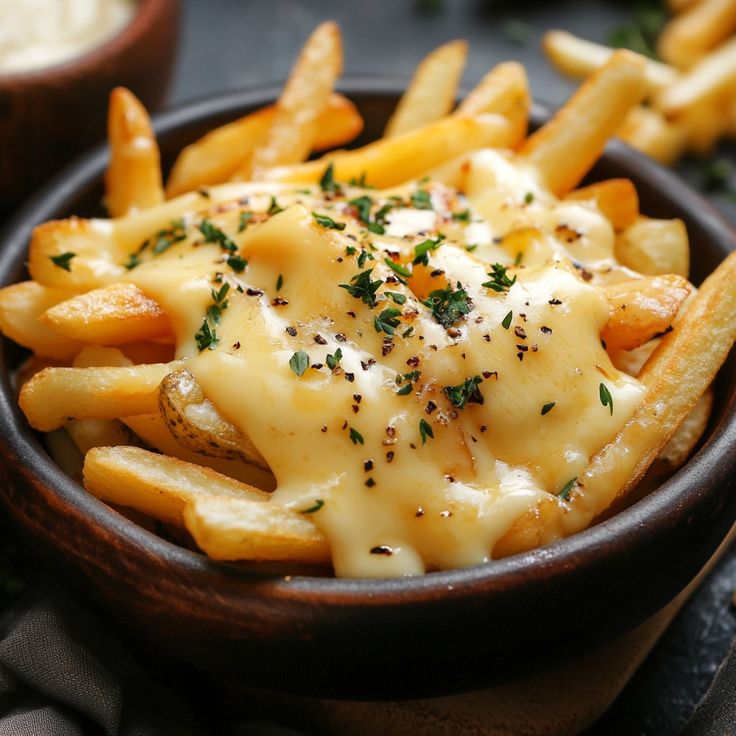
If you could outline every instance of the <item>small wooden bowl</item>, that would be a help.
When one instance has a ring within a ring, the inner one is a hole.
[[[0,208],[7,210],[19,203],[50,176],[92,144],[104,139],[108,98],[111,89],[120,85],[129,87],[149,109],[157,109],[163,101],[173,64],[179,32],[179,0],[140,0],[135,16],[123,30],[106,43],[79,57],[61,64],[25,73],[0,74]]]
[[[510,678],[552,659],[568,657],[628,630],[664,606],[698,573],[736,519],[736,359],[727,361],[716,384],[716,407],[704,443],[683,469],[638,503],[587,531],[534,551],[483,565],[407,579],[354,580],[278,574],[261,568],[219,563],[168,542],[140,528],[86,493],[53,463],[19,411],[8,374],[20,353],[6,343],[0,358],[0,500],[22,534],[117,620],[151,648],[197,666],[204,673],[230,682],[304,695],[366,699],[416,697],[468,690]],[[644,212],[656,217],[683,217],[693,244],[693,279],[699,282],[736,244],[736,234],[707,203],[672,174],[620,143],[611,144],[592,177],[630,176],[638,187]],[[22,279],[28,240],[33,224],[55,217],[96,213],[107,152],[102,146],[80,160],[23,209],[0,238],[0,282],[6,283]],[[208,129],[272,101],[279,90],[261,89],[199,102],[160,116],[155,123],[166,158]],[[366,138],[378,136],[404,85],[376,80],[351,83],[345,91],[358,105],[366,119]],[[545,114],[537,109],[533,118],[539,124]]]

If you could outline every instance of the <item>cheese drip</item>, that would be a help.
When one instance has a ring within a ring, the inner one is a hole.
[[[282,190],[277,199],[257,194],[186,218],[188,236],[130,271],[127,277],[157,299],[172,318],[179,352],[210,400],[253,441],[278,480],[272,501],[302,511],[321,505],[310,517],[329,539],[336,575],[362,577],[407,575],[474,564],[492,559],[494,545],[524,513],[546,499],[567,506],[559,493],[616,434],[643,396],[642,385],[612,365],[599,337],[610,312],[599,281],[618,278],[610,226],[590,203],[559,204],[537,189],[533,202],[525,193],[535,187],[497,154],[485,151],[474,160],[477,182],[465,181],[466,200],[451,187],[425,184],[382,194],[352,190],[344,197]],[[227,303],[215,325],[216,343],[202,350],[195,339],[216,290],[228,283]],[[228,266],[228,249],[201,236],[203,216],[231,239],[248,265],[240,272]],[[529,230],[519,267],[507,238]],[[507,264],[506,285],[492,289],[492,263]],[[392,206],[372,231],[365,226],[387,202]],[[303,352],[310,364],[299,377],[292,358]],[[374,198],[370,213],[349,201],[362,196]],[[460,311],[437,306],[437,292],[444,293]],[[365,299],[354,287],[365,280],[376,287]],[[611,395],[611,405],[600,402],[601,383]],[[489,179],[495,179],[494,196],[487,195]],[[330,219],[318,222],[314,210]]]

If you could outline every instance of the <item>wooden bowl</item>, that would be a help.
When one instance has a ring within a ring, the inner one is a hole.
[[[735,360],[727,361],[716,384],[716,407],[704,443],[683,469],[638,503],[587,531],[540,549],[483,565],[407,579],[359,580],[280,575],[262,569],[215,562],[148,533],[86,493],[52,462],[17,407],[8,374],[19,352],[5,343],[1,357],[0,422],[0,499],[22,534],[127,629],[153,649],[197,666],[205,674],[242,684],[305,695],[353,698],[401,698],[458,692],[505,680],[549,660],[585,650],[636,625],[665,605],[694,577],[736,520],[736,421],[734,412]],[[643,211],[653,216],[684,218],[693,244],[693,278],[700,281],[736,244],[736,234],[708,204],[674,175],[621,144],[612,143],[592,176],[628,176],[638,185]],[[0,278],[5,284],[22,278],[29,234],[34,224],[57,216],[95,214],[107,152],[100,146],[57,178],[20,212],[1,237]],[[260,89],[199,102],[157,117],[156,126],[166,158],[204,131],[273,100],[278,90]],[[355,100],[367,120],[367,137],[378,134],[404,85],[379,81],[354,81],[343,91]],[[537,109],[536,123],[545,115]]]
[[[62,166],[95,143],[104,139],[108,98],[111,89],[120,85],[129,87],[149,109],[157,109],[163,101],[174,61],[179,29],[179,0],[141,0],[132,21],[112,39],[82,56],[61,64],[23,73],[0,74],[0,207],[7,210],[21,201]]]

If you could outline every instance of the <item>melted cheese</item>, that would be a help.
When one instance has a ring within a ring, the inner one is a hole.
[[[311,517],[329,539],[338,576],[397,576],[468,565],[492,559],[495,544],[523,514],[546,498],[576,513],[558,494],[586,467],[592,455],[613,438],[642,398],[642,385],[614,367],[599,338],[610,314],[600,281],[617,277],[612,228],[592,204],[558,202],[500,154],[485,150],[474,157],[461,185],[468,198],[441,184],[422,184],[391,192],[350,190],[344,198],[282,189],[277,200],[283,211],[268,216],[272,194],[252,195],[187,216],[188,237],[128,272],[128,277],[160,302],[172,319],[179,357],[184,357],[207,397],[252,440],[274,473],[278,484],[271,500],[302,512],[324,502]],[[195,338],[217,288],[231,285],[216,330],[217,344],[201,350]],[[249,265],[240,273],[227,266],[227,254],[217,242],[205,242],[198,227],[204,217],[232,239]],[[360,195],[373,198],[372,217],[383,204],[391,204],[382,233],[370,232],[347,201]],[[440,324],[442,313],[425,305],[433,291],[449,288],[467,313]],[[356,275],[369,270],[375,289],[375,307],[353,293]],[[512,284],[495,291],[487,286],[492,263],[506,263]],[[427,265],[414,264],[416,246],[440,232],[445,238],[427,253]],[[431,193],[431,209],[415,207],[410,194],[418,188]],[[310,365],[300,377],[289,364],[297,352],[307,353]],[[312,211],[331,217],[343,231],[319,224]],[[386,260],[413,270],[410,278],[400,278]],[[601,404],[601,383],[611,392],[612,406]],[[341,353],[339,367],[330,371],[326,360]],[[242,211],[252,219],[238,232]]]

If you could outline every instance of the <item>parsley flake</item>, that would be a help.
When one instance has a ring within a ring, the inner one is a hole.
[[[182,218],[171,222],[170,227],[166,229],[159,230],[155,236],[155,243],[152,250],[154,255],[159,255],[176,243],[186,239],[186,229]],[[139,251],[149,244],[146,242]]]
[[[419,209],[429,210],[433,209],[429,192],[425,190],[417,190],[410,195],[411,204],[414,208]]]
[[[277,278],[276,285],[276,291],[280,291],[283,286],[284,281],[283,276],[282,274],[279,274]]]
[[[347,290],[349,294],[355,298],[360,299],[367,305],[372,308],[376,306],[377,301],[376,296],[376,291],[383,283],[382,279],[371,280],[372,268],[358,274],[352,277],[350,284],[339,284],[339,287]]]
[[[414,251],[415,258],[414,256],[413,264],[417,265],[420,264],[426,266],[429,264],[428,253],[437,249],[442,242],[444,238],[441,236],[435,239],[428,239],[415,246]]]
[[[279,206],[274,196],[271,196],[269,208],[266,213],[271,216],[275,215],[281,212],[283,212],[283,208]]]
[[[359,444],[364,446],[364,439],[361,433],[351,426],[349,435],[350,439],[355,445]]]
[[[289,365],[291,369],[297,376],[301,377],[309,367],[310,361],[309,355],[303,351],[296,351],[289,360]]]
[[[467,403],[484,404],[484,398],[479,389],[479,385],[483,379],[477,375],[467,379],[461,384],[454,386],[447,386],[442,389],[448,400],[457,408],[462,410]]]
[[[198,227],[204,237],[206,242],[218,243],[222,249],[230,252],[234,252],[238,249],[236,244],[219,228],[206,219],[203,219]],[[156,247],[153,252],[156,253]]]
[[[491,265],[491,272],[487,274],[490,278],[489,281],[482,283],[483,287],[491,289],[498,293],[506,293],[516,281],[516,276],[510,279],[507,273],[507,268],[499,263],[495,263]]]
[[[341,350],[338,346],[334,354],[326,354],[326,361],[327,365],[330,370],[334,370],[338,367],[343,355]]]
[[[557,402],[549,402],[544,404],[541,410],[541,415],[543,416],[550,412],[555,406]]]
[[[604,407],[609,406],[611,417],[613,413],[613,398],[609,390],[604,383],[600,383],[599,390],[599,396],[601,402]]]
[[[427,437],[434,439],[433,429],[429,423],[425,419],[421,418],[419,421],[419,431],[422,442],[422,445],[426,444]]]
[[[340,231],[344,230],[346,226],[345,223],[337,222],[330,217],[316,212],[311,212],[316,222],[321,226],[328,229],[332,229]]]
[[[72,271],[70,267],[71,260],[77,255],[73,252],[66,252],[59,255],[53,256],[49,256],[50,260],[58,267],[68,272]]]
[[[390,291],[386,291],[385,294],[392,299],[395,304],[401,305],[406,304],[407,298],[404,294],[396,292]]]
[[[219,342],[215,329],[210,326],[209,320],[205,318],[200,329],[195,335],[195,341],[200,352],[207,348],[213,350]]]
[[[341,193],[342,190],[338,182],[334,178],[334,167],[331,161],[326,168],[319,182],[322,191],[337,194]]]
[[[510,311],[504,318],[501,323],[503,328],[507,330],[508,330],[511,324],[511,322],[513,318],[513,311]]]
[[[447,328],[472,311],[472,301],[458,280],[455,289],[450,285],[444,289],[434,290],[429,294],[427,299],[422,302],[425,306],[429,307],[435,320],[444,327]]]
[[[316,499],[313,505],[306,509],[300,512],[304,514],[309,514],[314,513],[320,510],[324,505],[324,500],[320,499]]]
[[[568,501],[570,497],[570,494],[575,485],[577,481],[577,476],[568,481],[562,489],[558,492],[557,496],[561,498],[566,501]]]
[[[394,335],[395,329],[400,323],[397,317],[401,315],[401,310],[395,307],[391,307],[384,310],[374,318],[374,325],[376,332],[384,332],[389,335]]]
[[[244,258],[238,254],[233,254],[227,257],[227,265],[237,273],[242,273],[246,267],[248,263],[247,259]]]
[[[238,233],[243,232],[247,227],[253,218],[253,213],[244,211],[239,213],[239,220]]]
[[[399,263],[398,263],[390,258],[385,258],[384,263],[392,269],[396,273],[401,276],[406,278],[411,277],[412,273],[409,269]]]

